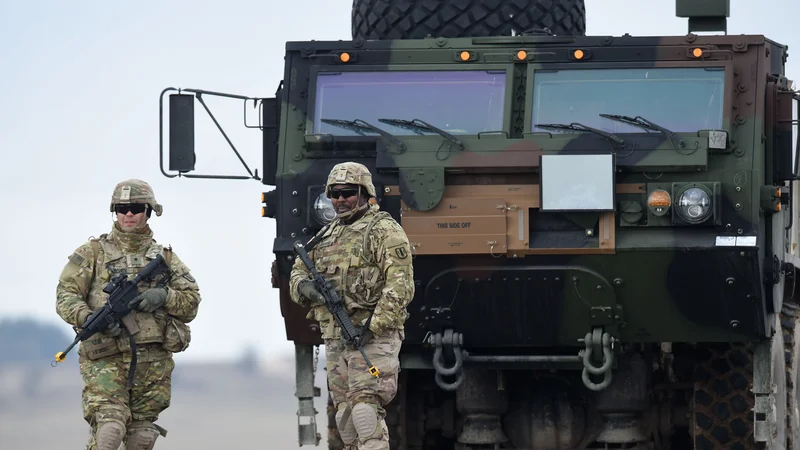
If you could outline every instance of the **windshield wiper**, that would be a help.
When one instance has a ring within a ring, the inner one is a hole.
[[[543,128],[549,128],[569,130],[580,131],[588,131],[599,135],[623,147],[625,146],[626,142],[621,138],[613,134],[575,122],[568,124],[536,124],[536,127]]]
[[[353,130],[364,136],[363,130],[368,130],[381,135],[386,139],[392,142],[403,152],[406,148],[406,144],[393,135],[378,127],[360,119],[351,120],[331,119],[322,118],[321,121],[325,123]]]
[[[674,140],[676,136],[674,132],[662,126],[656,124],[640,116],[632,117],[623,115],[607,114],[601,114],[599,116],[612,120],[623,122],[635,126],[646,129],[657,131],[663,134],[668,138],[674,149],[678,148],[677,147]],[[679,143],[680,147],[685,147],[684,141],[680,139]]]
[[[398,119],[378,119],[379,122],[385,123],[396,126],[416,130],[423,130],[436,133],[459,147],[459,150],[463,151],[465,147],[464,143],[451,134],[433,125],[419,119],[408,120]]]

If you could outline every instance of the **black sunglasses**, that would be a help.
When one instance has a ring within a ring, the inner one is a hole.
[[[147,204],[116,204],[115,207],[115,213],[126,215],[130,211],[133,215],[145,212]]]
[[[341,195],[345,198],[350,198],[358,193],[358,188],[345,188],[343,189],[333,189],[329,191],[329,198],[334,199],[338,199]]]

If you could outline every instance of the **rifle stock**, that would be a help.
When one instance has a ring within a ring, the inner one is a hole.
[[[344,303],[334,287],[331,285],[330,281],[324,278],[317,270],[302,243],[298,241],[294,246],[295,253],[310,272],[312,276],[312,281],[317,291],[321,293],[325,301],[325,305],[339,326],[343,338],[346,342],[359,350],[367,364],[369,373],[377,378],[381,372],[371,363],[363,348],[362,340],[363,336],[355,327],[346,310]]]

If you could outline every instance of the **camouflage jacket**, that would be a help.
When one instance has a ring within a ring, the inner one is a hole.
[[[348,314],[356,327],[363,326],[374,309],[374,314],[370,323],[370,329],[376,336],[394,328],[403,332],[407,306],[413,298],[415,290],[410,245],[404,230],[388,213],[380,212],[377,206],[373,206],[360,219],[348,225],[335,221],[326,231],[309,255],[320,274],[330,281],[344,301]],[[319,321],[323,339],[338,339],[341,331],[324,305],[314,305],[306,318]],[[295,258],[289,284],[292,300],[303,306],[311,306],[310,301],[299,294],[298,285],[303,279],[310,279],[310,273],[300,259]]]
[[[191,275],[189,269],[171,249],[165,249],[150,237],[146,236],[140,250],[133,252],[124,251],[113,236],[120,231],[115,228],[111,234],[104,234],[81,245],[69,258],[60,275],[56,291],[56,311],[64,321],[76,327],[82,325],[78,321],[89,312],[96,310],[105,304],[108,295],[102,291],[111,278],[124,269],[131,278],[160,253],[169,261],[172,277],[166,286],[168,294],[164,305],[152,313],[137,311],[131,313],[141,330],[134,335],[136,344],[162,344],[153,350],[153,346],[148,346],[154,358],[168,357],[171,353],[186,350],[190,340],[190,330],[187,324],[195,318],[201,298],[196,280]],[[78,355],[92,360],[121,353],[130,355],[129,332],[122,326],[122,334],[115,339],[100,332],[81,343]],[[144,282],[139,285],[139,292],[143,292],[153,285]]]

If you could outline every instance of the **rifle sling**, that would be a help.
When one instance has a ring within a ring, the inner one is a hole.
[[[309,254],[313,249],[324,236],[327,231],[332,225],[334,222],[332,221],[327,224],[311,239],[303,246]]]

